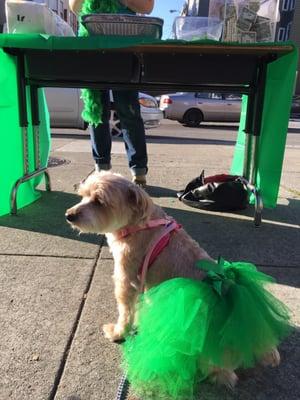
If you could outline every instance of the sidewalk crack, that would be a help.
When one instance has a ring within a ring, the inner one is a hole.
[[[0,256],[4,256],[21,257],[27,257],[46,258],[56,258],[65,259],[92,260],[95,258],[93,257],[77,256],[65,255],[45,254],[41,254],[21,253],[8,253],[4,252],[6,253],[0,253]],[[100,245],[102,249],[103,244],[101,243]],[[98,251],[96,256],[97,258],[98,253]]]
[[[61,361],[54,380],[53,386],[47,400],[54,400],[56,396],[65,368],[68,358],[70,350],[72,346],[73,340],[76,334],[82,314],[87,297],[89,291],[92,283],[98,261],[103,247],[104,241],[104,237],[103,237],[100,244],[92,269],[91,273],[90,275],[80,304],[68,339],[62,356]]]

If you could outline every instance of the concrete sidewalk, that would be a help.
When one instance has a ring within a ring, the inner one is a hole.
[[[39,201],[19,211],[17,218],[9,216],[0,218],[0,285],[0,327],[1,331],[0,350],[0,400],[114,400],[120,376],[118,347],[103,338],[100,327],[104,323],[113,321],[117,317],[112,282],[113,261],[102,237],[79,235],[71,230],[64,220],[64,211],[78,201],[72,186],[92,170],[89,141],[85,139],[60,138],[53,140],[52,165],[58,165],[62,159],[67,161],[50,169],[53,192],[44,194]],[[300,326],[300,148],[287,148],[278,207],[273,210],[264,210],[263,225],[258,229],[254,229],[252,208],[238,213],[212,213],[189,208],[176,200],[176,191],[182,188],[204,168],[207,175],[228,171],[233,153],[233,146],[206,144],[181,140],[174,141],[150,139],[148,145],[150,168],[148,179],[150,194],[157,203],[178,220],[197,241],[214,257],[220,255],[229,260],[246,260],[256,263],[261,270],[274,276],[278,282],[273,291],[292,309],[295,325]],[[280,368],[245,371],[235,391],[231,392],[205,384],[200,399],[241,400],[256,399],[295,400],[300,398],[300,330],[296,328],[294,334],[281,346],[282,362]],[[115,141],[113,148],[113,170],[129,177],[122,141]]]

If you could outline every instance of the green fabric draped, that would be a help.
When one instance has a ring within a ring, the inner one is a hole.
[[[272,208],[276,206],[279,190],[286,142],[288,129],[289,119],[298,61],[298,50],[294,45],[294,51],[280,57],[268,64],[265,89],[261,130],[258,139],[258,149],[255,162],[255,167],[254,184],[259,191],[265,207]],[[247,96],[243,96],[241,118],[235,151],[230,173],[239,175],[243,173],[243,169],[245,153],[245,144],[246,138],[245,129],[247,110]],[[248,157],[250,158],[253,145],[248,147]],[[251,198],[251,203],[255,203],[253,194]],[[253,135],[248,138],[253,143]],[[248,167],[253,168],[253,164]],[[282,44],[290,44],[286,42]]]
[[[24,166],[23,143],[22,139],[24,133],[19,125],[19,104],[17,63],[15,58],[0,48],[0,118],[1,128],[0,141],[1,155],[0,159],[1,181],[0,210],[0,216],[9,214],[10,210],[11,192],[13,186],[18,179],[24,175]],[[51,136],[50,135],[50,120],[46,101],[43,89],[38,89],[39,105],[39,115],[40,119],[39,132],[39,151],[41,167],[47,166],[50,149]],[[41,197],[41,191],[36,189],[43,179],[43,174],[26,181],[20,185],[17,194],[17,208],[19,209],[32,203]],[[31,121],[30,111],[28,109],[28,125],[27,129],[28,139],[28,163],[29,173],[35,172],[36,167],[34,153],[34,130]],[[26,92],[27,100],[27,104],[30,104],[30,91],[28,86]]]

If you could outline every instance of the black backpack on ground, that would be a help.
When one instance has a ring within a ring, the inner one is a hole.
[[[231,211],[245,209],[248,204],[248,192],[243,178],[239,176],[222,174],[204,178],[204,170],[198,177],[189,182],[185,189],[177,193],[179,200],[188,205],[194,207],[214,211]]]

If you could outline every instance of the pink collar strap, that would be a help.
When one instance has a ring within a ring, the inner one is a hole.
[[[123,228],[117,231],[114,236],[115,236],[117,240],[124,238],[130,235],[139,231],[144,230],[151,229],[156,227],[166,225],[173,221],[172,220],[164,219],[154,219],[156,220],[151,220],[141,226],[131,226]]]
[[[142,264],[139,270],[138,276],[140,280],[140,292],[143,293],[145,288],[145,282],[147,273],[149,269],[157,257],[169,243],[170,237],[171,232],[179,230],[182,226],[174,220],[168,220],[168,224],[166,224],[163,231],[156,237],[154,239],[150,244],[147,251]]]
[[[153,240],[148,247],[147,251],[142,264],[139,269],[138,273],[138,277],[140,281],[140,293],[144,292],[146,276],[149,269],[157,257],[169,243],[170,237],[171,232],[179,230],[182,226],[174,220],[170,219],[156,219],[148,221],[145,225],[141,226],[130,226],[119,230],[114,234],[117,240],[124,238],[134,233],[138,232],[142,230],[151,229],[156,227],[163,226],[164,228]]]

